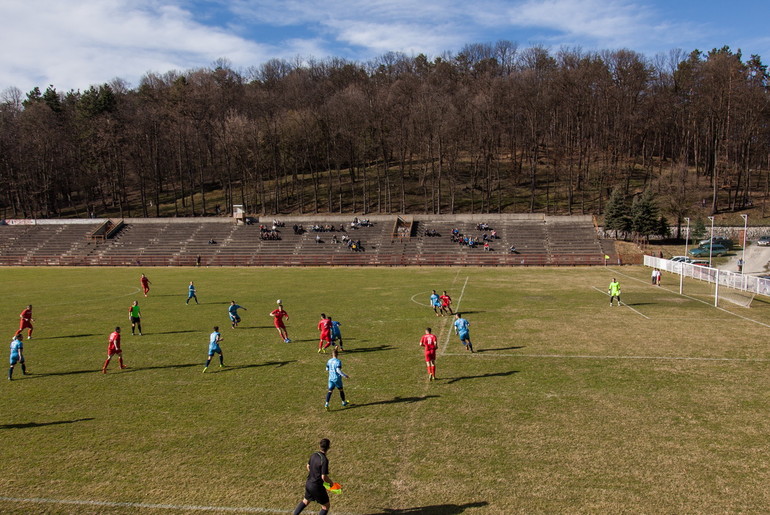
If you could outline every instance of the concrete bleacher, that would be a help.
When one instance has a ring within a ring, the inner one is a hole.
[[[540,215],[503,215],[416,216],[405,219],[381,215],[373,218],[373,226],[351,227],[350,217],[295,217],[285,220],[278,240],[261,239],[259,224],[236,224],[230,219],[172,219],[126,220],[123,229],[110,239],[95,239],[88,237],[105,222],[72,223],[49,221],[39,225],[0,225],[0,264],[15,265],[25,264],[126,266],[140,264],[144,266],[192,266],[199,262],[203,266],[281,266],[352,265],[398,266],[467,265],[492,266],[567,264],[601,264],[609,246],[603,247],[590,217],[548,217]],[[451,231],[456,228],[464,235],[472,236],[481,242],[484,233],[490,236],[493,228],[499,239],[490,240],[490,251],[485,251],[482,242],[474,249],[451,241]],[[354,252],[341,241],[343,235],[362,242],[363,251]],[[315,232],[309,229],[315,224],[334,227],[333,231]],[[301,234],[294,234],[293,223],[301,223],[306,230]],[[487,223],[491,230],[483,231],[476,228],[479,222]],[[426,236],[428,230],[437,231],[441,236]],[[515,254],[508,252],[512,244],[517,249]],[[398,231],[399,226],[409,227],[407,231]],[[273,223],[264,221],[269,228]]]

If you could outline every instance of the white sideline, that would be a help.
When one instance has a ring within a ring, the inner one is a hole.
[[[207,511],[224,512],[247,513],[291,513],[291,510],[276,509],[252,507],[233,507],[190,505],[156,504],[152,503],[118,502],[86,500],[75,500],[40,498],[22,498],[6,497],[2,496],[0,501],[42,504],[89,506],[102,506],[107,507],[149,509],[160,509],[184,511]]]

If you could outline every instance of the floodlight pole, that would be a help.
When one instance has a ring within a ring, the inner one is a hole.
[[[713,235],[714,227],[714,221],[715,217],[713,216],[709,216],[708,218],[711,222],[711,231],[709,247],[709,268],[711,268],[712,264],[712,257],[713,247],[714,233]]]
[[[742,264],[741,269],[741,274],[744,274],[743,270],[744,270],[746,264],[745,261],[746,239],[748,214],[740,214],[744,221],[744,232],[743,236],[742,255],[741,260]]]
[[[689,245],[689,238],[690,218],[685,216],[685,220],[687,224],[686,229],[685,247],[683,256],[687,256],[687,253]]]

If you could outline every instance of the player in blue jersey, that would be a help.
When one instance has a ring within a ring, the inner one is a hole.
[[[237,327],[237,325],[241,322],[241,318],[238,314],[238,309],[248,310],[247,309],[239,305],[232,299],[231,304],[228,308],[229,317],[231,322],[231,325],[233,329]]]
[[[327,317],[331,320],[331,341],[335,348],[340,351],[344,351],[343,345],[343,341],[340,328],[341,322],[333,320],[331,316]]]
[[[433,309],[436,316],[441,316],[440,312],[441,308],[441,302],[440,298],[435,289],[433,289],[430,298],[430,304]]]
[[[190,300],[190,299],[194,299],[197,305],[198,304],[199,304],[196,293],[196,287],[195,287],[193,282],[191,281],[188,287],[188,296],[185,304],[189,304]]]
[[[13,371],[16,364],[20,362],[23,375],[27,375],[28,373],[26,369],[25,360],[23,354],[23,337],[21,333],[17,333],[14,337],[10,345],[10,367],[8,373],[8,380],[12,380]]]
[[[467,350],[473,353],[473,347],[470,339],[469,332],[469,328],[470,324],[466,319],[461,317],[463,316],[458,311],[455,315],[456,319],[454,323],[454,329],[460,340],[465,346]]]
[[[342,378],[349,378],[349,376],[342,372],[342,362],[337,358],[338,354],[337,348],[332,351],[332,357],[327,361],[326,368],[328,372],[328,390],[326,396],[325,409],[329,410],[329,404],[334,388],[338,389],[341,397],[343,407],[348,405],[344,392]]]
[[[223,354],[221,348],[219,344],[223,339],[219,331],[219,327],[214,325],[213,331],[210,335],[208,354],[208,358],[205,366],[202,373],[206,373],[214,354],[219,353],[220,368],[224,368],[223,358]]]

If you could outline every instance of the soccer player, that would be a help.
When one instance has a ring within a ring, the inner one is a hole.
[[[456,319],[454,323],[454,329],[460,340],[460,342],[464,344],[467,350],[473,353],[473,347],[470,339],[469,332],[469,328],[470,324],[459,312],[455,314]]]
[[[280,336],[286,344],[291,342],[288,336],[287,330],[283,320],[289,318],[288,314],[283,308],[282,304],[278,304],[278,307],[269,314],[272,316],[274,325],[278,331]]]
[[[322,508],[318,515],[326,515],[330,508],[330,501],[328,493],[324,487],[324,483],[333,484],[329,476],[329,462],[326,454],[330,447],[330,441],[325,438],[320,441],[320,451],[314,453],[309,459],[307,466],[308,474],[303,498],[294,510],[293,515],[298,515],[307,507],[309,503],[314,501],[321,504]]]
[[[196,289],[194,285],[193,281],[191,281],[188,287],[188,296],[185,304],[189,304],[190,299],[194,299],[197,305],[198,304],[199,304],[196,293]]]
[[[210,335],[209,344],[208,354],[208,358],[205,366],[202,373],[206,373],[214,354],[217,353],[219,354],[220,368],[224,368],[223,358],[223,354],[221,348],[219,344],[223,339],[219,331],[219,327],[214,325],[213,331]]]
[[[621,292],[621,288],[619,283],[614,277],[608,288],[608,292],[610,296],[610,306],[614,305],[613,304],[613,299],[616,298],[617,300],[617,305],[620,306],[621,300],[620,296]]]
[[[239,305],[232,299],[231,304],[228,308],[229,317],[231,322],[231,325],[233,329],[237,327],[241,320],[240,316],[238,314],[238,309],[248,310],[247,309]]]
[[[441,316],[440,311],[441,307],[441,303],[440,298],[435,289],[433,289],[430,298],[430,304],[433,309],[436,316]]]
[[[149,286],[151,283],[144,273],[142,273],[140,279],[141,286],[145,297],[147,297],[150,290],[150,286]]]
[[[343,341],[340,328],[342,324],[338,321],[334,321],[330,315],[329,318],[331,325],[331,341],[334,345],[336,349],[340,351],[344,351],[343,345]]]
[[[21,335],[24,329],[28,329],[27,339],[31,339],[33,330],[32,322],[35,320],[32,317],[32,305],[28,305],[20,314],[20,325],[18,330],[14,335]]]
[[[323,312],[321,315],[321,319],[318,324],[318,329],[320,332],[319,347],[318,352],[321,353],[321,352],[325,353],[327,348],[331,345],[331,321]]]
[[[447,312],[451,315],[455,313],[453,311],[451,307],[452,298],[448,295],[446,291],[443,291],[443,294],[440,296],[441,304],[440,310],[442,314]]]
[[[129,319],[131,323],[131,327],[132,335],[135,335],[135,329],[139,328],[138,329],[140,337],[142,335],[141,318],[141,313],[140,308],[137,301],[135,300],[129,309]]]
[[[425,359],[430,382],[436,379],[435,373],[436,369],[435,361],[436,359],[437,339],[433,333],[431,328],[426,328],[425,332],[420,341],[420,346],[424,347]]]
[[[20,362],[23,376],[28,374],[26,369],[25,360],[23,353],[23,337],[20,332],[13,337],[10,346],[10,365],[8,373],[8,380],[12,380],[13,371],[16,364]]]
[[[128,368],[124,364],[122,355],[121,342],[120,327],[116,327],[114,332],[110,334],[108,345],[107,358],[103,366],[102,371],[103,375],[107,373],[107,368],[113,356],[118,355],[120,369]]]
[[[349,376],[342,372],[342,362],[337,358],[338,354],[337,349],[332,349],[332,357],[327,361],[326,368],[328,372],[328,390],[326,395],[325,408],[327,411],[329,408],[329,404],[334,388],[338,389],[342,402],[343,407],[347,406],[350,403],[346,401],[342,379],[343,378],[349,378]]]

